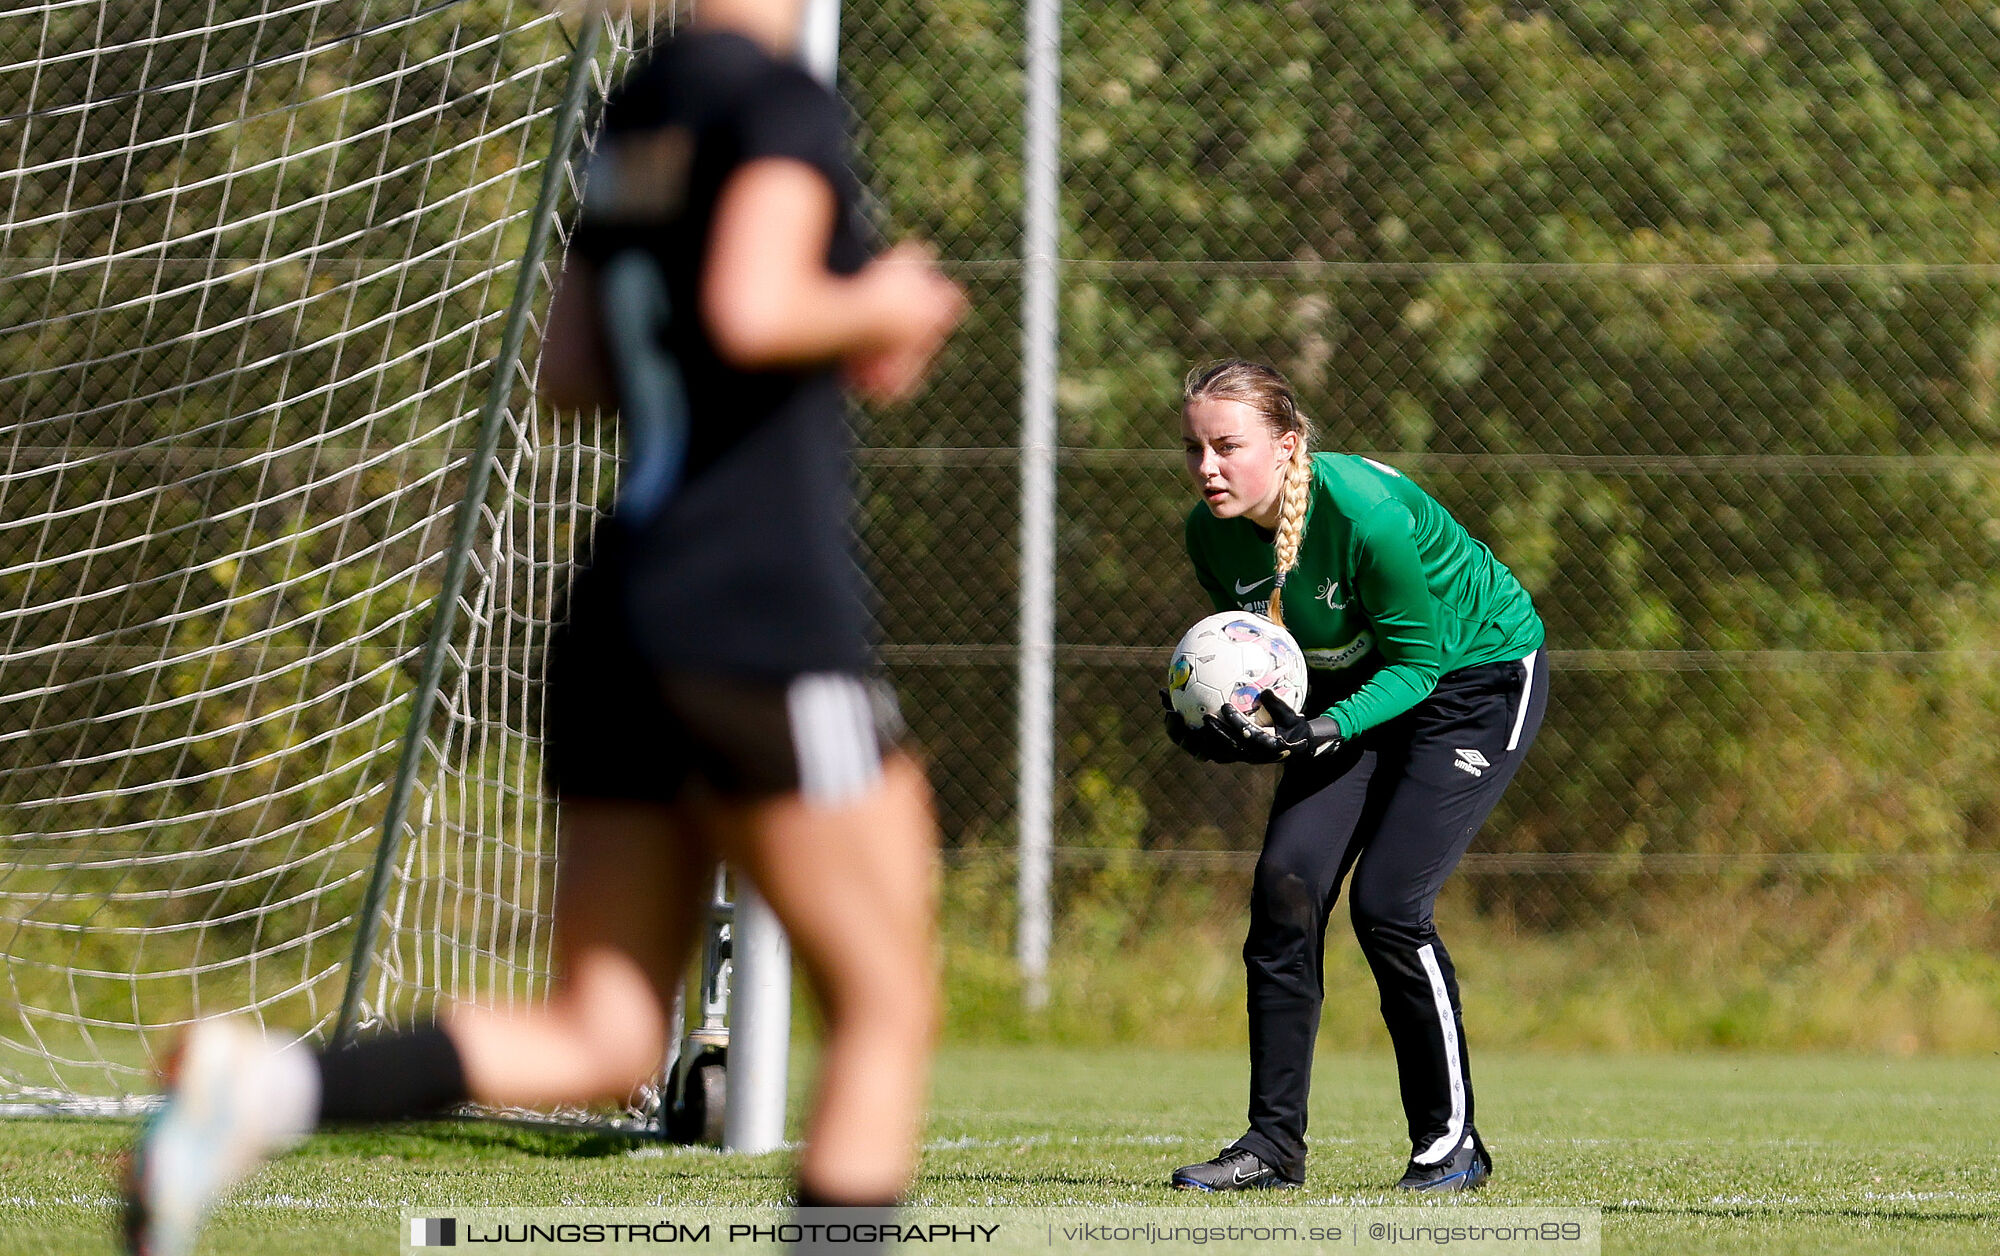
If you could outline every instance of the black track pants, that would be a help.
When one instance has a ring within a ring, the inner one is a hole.
[[[1454,1151],[1473,1121],[1473,1104],[1455,970],[1431,919],[1436,897],[1516,771],[1543,718],[1547,685],[1546,657],[1539,650],[1527,660],[1469,667],[1445,675],[1434,692],[1412,710],[1317,761],[1288,763],[1275,797],[1253,885],[1250,929],[1245,943],[1251,1059],[1249,1131],[1238,1141],[1291,1180],[1303,1180],[1308,1089],[1322,1002],[1325,930],[1342,881],[1352,872],[1350,907],[1355,932],[1378,984],[1382,1012],[1394,1046],[1415,1158],[1432,1164]]]

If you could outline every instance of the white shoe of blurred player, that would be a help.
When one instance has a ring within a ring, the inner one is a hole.
[[[168,1089],[161,1107],[148,1120],[126,1165],[124,1224],[127,1249],[135,1256],[188,1256],[200,1226],[218,1199],[268,1158],[294,1146],[312,1126],[319,1105],[317,1066],[303,1044],[286,1044],[236,1019],[200,1021],[187,1030],[165,1070]]]

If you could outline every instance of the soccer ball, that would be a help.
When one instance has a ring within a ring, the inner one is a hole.
[[[1308,676],[1307,666],[1300,646],[1285,628],[1262,616],[1246,611],[1225,611],[1206,617],[1189,629],[1177,646],[1170,662],[1167,689],[1174,709],[1190,727],[1200,725],[1207,714],[1219,714],[1225,705],[1232,706],[1260,724],[1269,726],[1271,716],[1257,705],[1261,691],[1271,690],[1296,712],[1305,698]]]

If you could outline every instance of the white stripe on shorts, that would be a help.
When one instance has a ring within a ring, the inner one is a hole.
[[[880,751],[875,732],[872,704],[865,684],[856,677],[834,673],[817,673],[798,676],[787,689],[787,710],[801,793],[808,801],[831,806],[854,800],[872,788],[881,777]]]
[[[1450,1111],[1446,1132],[1430,1146],[1412,1157],[1416,1163],[1428,1165],[1441,1162],[1454,1153],[1463,1140],[1466,1118],[1466,1089],[1460,1062],[1457,1026],[1449,1001],[1449,995],[1432,945],[1426,943],[1417,952],[1428,979],[1440,1025],[1447,1067]]]
[[[1516,717],[1506,749],[1511,752],[1517,748],[1528,711],[1532,690],[1534,663],[1539,651],[1535,651],[1521,660],[1525,670],[1524,682]]]

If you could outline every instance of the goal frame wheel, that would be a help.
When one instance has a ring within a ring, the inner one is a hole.
[[[670,1095],[666,1129],[669,1140],[682,1144],[723,1145],[728,1095],[726,1048],[709,1047],[702,1050],[679,1075]]]

